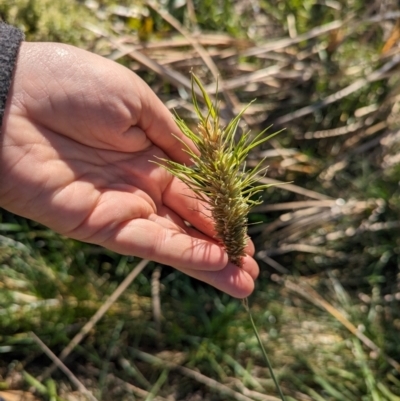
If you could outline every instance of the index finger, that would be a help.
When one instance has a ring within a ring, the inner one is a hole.
[[[142,84],[141,92],[141,103],[142,109],[137,124],[144,130],[151,141],[160,148],[173,160],[188,165],[193,164],[189,156],[184,150],[185,144],[197,153],[196,149],[192,141],[185,136],[180,130],[176,123],[172,114],[157,96],[145,82],[141,80]]]

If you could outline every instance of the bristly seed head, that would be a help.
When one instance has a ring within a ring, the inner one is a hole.
[[[246,255],[245,248],[248,240],[247,233],[247,217],[250,209],[262,201],[253,199],[255,194],[272,185],[256,185],[259,173],[265,173],[266,169],[262,168],[263,160],[252,170],[246,171],[243,166],[247,156],[252,149],[269,139],[277,133],[264,137],[265,130],[251,139],[250,132],[242,134],[237,142],[235,138],[240,119],[245,109],[240,112],[226,127],[222,128],[219,124],[218,106],[211,101],[202,84],[196,75],[192,74],[192,97],[195,110],[199,119],[198,134],[192,132],[183,119],[176,117],[176,121],[184,135],[191,139],[199,151],[200,155],[195,154],[185,143],[185,150],[190,156],[194,164],[191,168],[169,160],[161,160],[166,164],[160,164],[185,183],[192,189],[196,197],[207,204],[212,215],[217,238],[226,251],[231,262],[240,267],[242,266],[242,258]],[[196,85],[200,89],[207,107],[207,114],[205,115],[201,112],[194,89]]]

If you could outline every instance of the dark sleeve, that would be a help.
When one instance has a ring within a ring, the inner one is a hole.
[[[7,98],[11,83],[14,68],[20,44],[24,37],[23,33],[18,29],[8,25],[0,21],[0,132],[1,130],[3,117],[5,109]]]

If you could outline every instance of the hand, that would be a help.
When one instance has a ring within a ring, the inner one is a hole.
[[[193,277],[208,283],[236,297],[242,298],[252,293],[259,268],[251,256],[246,256],[242,270],[228,262],[226,253],[214,241],[212,223],[203,204],[187,196],[191,193],[181,182],[149,160],[165,156],[180,162],[189,162],[181,144],[172,134],[187,141],[177,128],[169,111],[141,79],[123,66],[91,53],[67,45],[48,43],[22,43],[3,121],[0,146],[0,206],[14,213],[39,222],[68,237],[100,245],[119,253],[133,255],[170,265]],[[250,242],[247,252],[252,255],[254,250]]]

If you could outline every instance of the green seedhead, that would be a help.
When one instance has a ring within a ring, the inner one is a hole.
[[[177,116],[176,121],[181,130],[196,146],[198,153],[196,153],[185,144],[185,149],[193,161],[193,166],[187,166],[168,160],[163,160],[165,168],[175,176],[182,180],[194,192],[196,197],[207,204],[212,215],[218,239],[226,251],[231,262],[241,267],[246,245],[248,240],[247,233],[248,213],[253,206],[261,203],[260,199],[254,196],[271,185],[257,185],[259,175],[265,173],[266,169],[262,167],[264,160],[251,170],[246,170],[246,158],[251,150],[269,139],[277,133],[264,137],[265,130],[251,139],[250,132],[244,133],[237,139],[237,132],[240,120],[245,108],[223,128],[220,124],[218,104],[211,101],[202,84],[196,75],[192,73],[192,97],[195,110],[199,120],[197,132],[193,132],[188,126],[183,119]],[[207,113],[203,114],[200,109],[195,92],[195,84],[200,89],[206,105]]]

